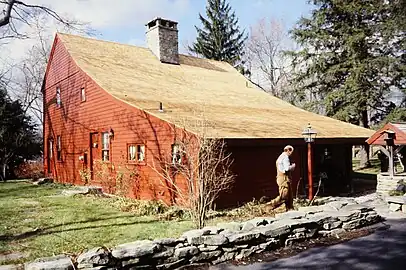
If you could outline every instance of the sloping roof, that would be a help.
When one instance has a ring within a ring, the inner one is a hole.
[[[398,129],[404,132],[406,132],[406,123],[401,122],[397,123],[390,123]]]
[[[65,34],[57,34],[78,66],[84,71],[101,87],[115,97],[162,119],[181,126],[195,133],[199,133],[198,122],[203,116],[210,127],[207,136],[226,138],[299,138],[303,129],[309,122],[318,132],[318,137],[329,138],[367,138],[372,135],[373,131],[326,117],[305,111],[264,92],[256,87],[230,65],[226,63],[183,55],[179,55],[181,65],[162,64],[152,53],[149,49],[145,48]],[[159,102],[162,102],[165,112],[159,113]]]
[[[387,124],[377,131],[367,139],[366,143],[373,145],[386,145],[386,142],[384,138],[385,136],[385,132],[390,132],[395,133],[395,137],[394,142],[395,145],[406,145],[406,123],[387,123]]]

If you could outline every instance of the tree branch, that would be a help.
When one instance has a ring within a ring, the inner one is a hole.
[[[1,19],[0,17],[0,27],[4,26],[10,23],[11,14],[13,7],[16,2],[15,0],[8,0],[8,2],[3,2],[5,1],[1,2],[6,4],[6,10],[4,10],[4,15]]]

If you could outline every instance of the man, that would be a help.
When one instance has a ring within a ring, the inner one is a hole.
[[[276,178],[279,189],[279,195],[269,203],[275,208],[279,206],[285,202],[286,210],[293,209],[293,198],[291,192],[292,192],[291,185],[291,172],[295,169],[296,165],[291,163],[289,157],[293,154],[294,148],[290,145],[284,146],[284,152],[280,155],[276,161],[277,178]]]

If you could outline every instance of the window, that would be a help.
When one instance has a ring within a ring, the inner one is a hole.
[[[182,160],[181,153],[181,149],[179,145],[177,144],[173,144],[172,147],[172,163],[175,164],[180,164]]]
[[[60,87],[57,87],[56,92],[56,103],[57,107],[60,107],[61,105],[61,92]]]
[[[102,161],[109,161],[110,159],[109,153],[110,151],[109,134],[108,132],[103,132],[102,135]]]
[[[86,101],[86,96],[85,89],[83,86],[80,91],[81,95],[81,100],[82,102]]]
[[[144,162],[145,160],[145,145],[141,144],[129,144],[128,147],[128,161],[133,162]]]
[[[49,154],[48,154],[50,159],[54,158],[53,157],[53,140],[51,137],[49,140],[48,150]]]
[[[61,151],[62,151],[61,136],[58,135],[57,138],[57,160],[60,161],[62,160]]]

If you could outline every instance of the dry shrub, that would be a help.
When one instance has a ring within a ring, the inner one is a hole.
[[[30,161],[24,162],[17,167],[14,171],[16,178],[21,179],[30,179],[36,180],[40,178],[44,177],[44,173],[43,162],[40,160],[36,160],[34,161]]]
[[[190,212],[188,209],[181,208],[176,206],[171,206],[173,207],[168,208],[168,210],[159,216],[159,219],[164,220],[184,220],[191,219]]]
[[[178,206],[168,206],[161,201],[155,200],[139,200],[127,198],[118,198],[113,201],[113,205],[122,211],[126,212],[130,212],[137,216],[154,216],[161,220],[186,220],[191,218],[190,214],[188,209],[182,208]]]
[[[400,190],[392,190],[388,192],[388,195],[391,196],[403,196],[405,194],[404,191]]]
[[[138,200],[126,198],[117,198],[113,203],[114,205],[122,211],[126,212],[130,212],[137,216],[149,216],[162,214],[168,210],[168,206],[165,205],[162,201],[152,200],[151,201],[147,200]]]
[[[93,182],[100,184],[107,193],[113,194],[114,192],[115,178],[112,173],[113,172],[112,165],[111,163],[105,161],[99,160],[95,160],[94,165],[94,176],[95,180]]]
[[[245,204],[238,208],[229,211],[229,215],[235,216],[238,217],[246,217],[246,218],[262,216],[266,215],[267,216],[273,216],[274,212],[269,210],[264,202],[254,199],[252,201]]]

